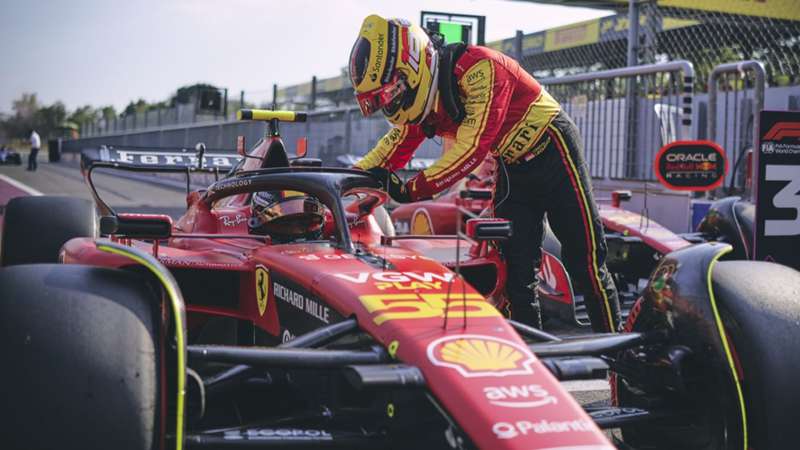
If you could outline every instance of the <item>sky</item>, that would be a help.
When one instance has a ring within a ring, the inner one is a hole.
[[[0,113],[11,113],[12,101],[25,92],[36,93],[41,103],[48,104],[60,100],[70,109],[87,104],[97,107],[112,104],[119,110],[132,100],[143,98],[150,102],[166,100],[181,86],[202,82],[228,88],[234,97],[243,89],[249,97],[271,98],[271,84],[287,85],[308,82],[312,75],[325,78],[337,75],[345,64],[363,18],[372,13],[388,17],[403,17],[418,23],[420,10],[439,11],[486,16],[486,42],[512,37],[518,29],[527,33],[608,15],[609,11],[500,0],[61,0],[0,0]]]

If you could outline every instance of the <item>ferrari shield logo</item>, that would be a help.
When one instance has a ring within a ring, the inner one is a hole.
[[[530,366],[534,360],[530,350],[516,343],[491,336],[479,335],[452,335],[435,340],[429,344],[427,351],[429,360],[435,365],[454,369],[465,377],[501,377],[509,375],[525,375],[534,373]]]
[[[256,267],[255,274],[255,283],[257,303],[260,316],[263,316],[267,307],[269,288],[269,270],[265,267],[260,265]]]

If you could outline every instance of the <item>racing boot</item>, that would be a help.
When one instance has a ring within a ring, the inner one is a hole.
[[[542,329],[542,325],[541,306],[536,292],[536,281],[533,283],[520,289],[514,289],[509,286],[508,292],[510,303],[510,319],[533,327],[538,329]]]

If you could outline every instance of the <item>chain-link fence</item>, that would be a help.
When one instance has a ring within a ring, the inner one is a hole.
[[[719,1],[696,1],[694,8],[668,6],[663,5],[692,3],[675,1],[650,2],[638,4],[638,39],[635,46],[635,64],[647,64],[678,60],[687,60],[693,63],[697,78],[695,85],[696,92],[706,92],[708,76],[715,66],[724,63],[751,59],[761,61],[767,69],[767,82],[772,86],[800,85],[800,3],[782,7],[755,2],[750,9],[736,5],[726,5]],[[628,66],[629,13],[622,12],[616,15],[521,36],[489,44],[519,58],[524,67],[538,77],[551,77]]]
[[[676,140],[689,138],[691,127],[691,113],[693,72],[692,65],[686,61],[675,61],[669,63],[614,69],[588,74],[582,74],[541,80],[552,95],[561,103],[564,110],[577,124],[584,142],[584,154],[591,175],[596,178],[654,180],[652,168],[655,154],[664,145]]]

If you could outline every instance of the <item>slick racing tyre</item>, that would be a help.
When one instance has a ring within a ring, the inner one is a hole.
[[[74,237],[95,237],[97,228],[95,208],[90,200],[78,198],[54,196],[34,196],[30,197],[18,197],[9,201],[5,209],[4,218],[0,240],[0,265],[5,266],[20,264],[45,263],[57,262],[59,252],[63,244]]]
[[[0,373],[1,396],[6,413],[0,424],[3,449],[117,449],[148,450],[157,448],[162,435],[161,424],[162,410],[160,376],[161,367],[159,299],[138,274],[119,270],[75,265],[39,264],[0,268],[0,350],[5,362]]]
[[[665,405],[685,412],[680,418],[667,419],[622,428],[625,443],[637,449],[745,449],[743,439],[747,440],[746,448],[763,450],[795,448],[799,439],[792,411],[800,404],[800,358],[797,353],[800,343],[800,272],[779,264],[747,261],[722,261],[715,266],[712,273],[712,286],[729,346],[741,383],[743,405],[739,401],[736,385],[732,383],[727,373],[713,373],[699,361],[689,365],[685,374],[687,394],[674,393]],[[665,406],[664,399],[650,395],[626,384],[621,377],[615,377],[618,404],[649,408]],[[652,329],[647,311],[631,317],[625,327],[633,332]],[[745,412],[743,421],[739,413],[743,406]]]

